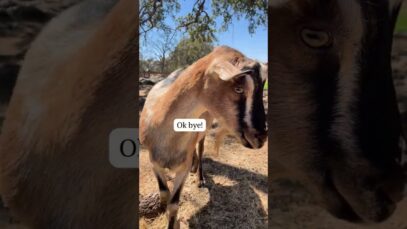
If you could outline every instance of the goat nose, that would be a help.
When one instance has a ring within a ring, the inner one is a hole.
[[[255,136],[259,141],[264,142],[266,140],[267,136],[267,131],[260,133],[256,133]]]
[[[256,132],[255,137],[257,140],[257,148],[261,148],[264,144],[267,137],[267,134],[265,133],[257,133]]]

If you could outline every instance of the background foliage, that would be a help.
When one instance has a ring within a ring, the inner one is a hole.
[[[150,71],[167,73],[191,63],[211,51],[216,40],[216,33],[228,31],[229,27],[233,22],[233,19],[243,19],[248,21],[248,32],[253,34],[259,26],[267,26],[267,0],[194,0],[191,11],[181,12],[182,4],[186,2],[182,0],[142,0],[140,3],[140,38],[145,49],[152,50],[153,57],[144,56],[141,51],[140,60],[140,72]]]

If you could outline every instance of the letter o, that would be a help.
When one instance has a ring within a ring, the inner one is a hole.
[[[131,157],[135,155],[137,150],[137,147],[135,142],[131,139],[126,139],[122,141],[120,145],[120,150],[121,154],[125,157]],[[132,148],[131,152],[125,152],[125,147],[124,147],[126,142],[130,142],[130,143],[132,147]]]

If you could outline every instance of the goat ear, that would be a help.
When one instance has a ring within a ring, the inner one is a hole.
[[[216,62],[209,67],[207,71],[208,74],[215,74],[221,79],[225,81],[228,81],[234,78],[250,73],[253,70],[245,70],[243,71],[238,68],[229,62],[227,61],[218,61],[220,62]]]

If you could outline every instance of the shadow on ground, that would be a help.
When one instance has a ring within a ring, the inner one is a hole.
[[[206,187],[209,191],[210,199],[207,205],[199,210],[195,215],[190,218],[189,222],[190,228],[218,228],[222,225],[228,225],[228,228],[257,228],[268,228],[267,214],[263,208],[259,197],[254,190],[257,189],[267,193],[268,183],[266,176],[254,173],[245,169],[241,169],[206,158],[203,166],[206,179]],[[231,185],[224,185],[218,184],[212,179],[213,175],[226,177],[231,180],[237,181]],[[257,211],[247,211],[247,209],[257,209]],[[222,211],[221,215],[217,214]]]

